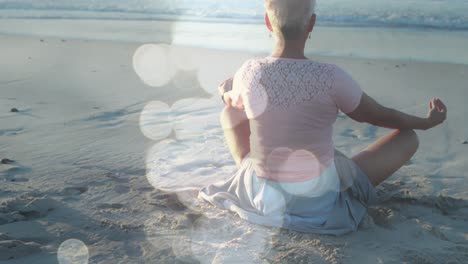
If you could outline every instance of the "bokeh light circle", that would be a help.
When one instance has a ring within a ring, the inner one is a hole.
[[[185,216],[180,212],[169,212],[159,211],[150,215],[144,223],[144,231],[147,241],[151,243],[156,249],[166,248],[171,247],[173,254],[179,258],[186,258],[191,256],[190,241],[190,232],[191,224],[186,224],[188,225],[177,223]]]
[[[58,250],[57,257],[59,264],[87,264],[89,260],[89,251],[87,246],[81,241],[77,239],[70,239],[65,241],[59,246]]]
[[[258,84],[252,86],[250,94],[247,100],[245,100],[244,104],[246,115],[247,115],[249,119],[254,119],[258,117],[263,114],[266,110],[268,105],[268,95],[266,91],[266,90],[262,84],[258,83]]]
[[[274,173],[278,173],[278,175],[284,174],[284,181],[297,182],[305,181],[314,178],[318,177],[320,174],[320,163],[314,154],[304,149],[294,150],[284,147],[280,147],[275,149],[268,155],[266,163],[267,168],[270,172]]]
[[[251,224],[235,216],[224,214],[207,217],[202,217],[197,220],[192,227],[191,238],[191,250],[194,257],[201,263],[266,263],[259,257],[271,250],[271,240],[274,232],[265,227]]]
[[[188,188],[185,190],[176,192],[177,197],[179,202],[180,202],[186,206],[188,210],[194,211],[198,211],[200,207],[201,202],[203,202],[198,199],[198,196],[199,188]]]
[[[218,94],[218,86],[224,81],[228,79],[233,77],[237,71],[242,65],[246,58],[245,56],[233,54],[228,55],[221,53],[217,54],[211,53],[207,53],[203,55],[203,59],[200,62],[198,73],[198,80],[202,88],[208,93],[213,95]]]
[[[140,115],[139,123],[141,132],[148,138],[157,141],[167,138],[171,134],[172,128],[171,111],[170,107],[166,104],[162,102],[158,101],[152,101],[146,105]]]
[[[175,66],[169,54],[170,48],[164,44],[144,44],[136,50],[133,56],[133,66],[135,71],[142,81],[146,84],[153,87],[160,87],[165,85],[171,81],[175,74],[176,70]]]
[[[228,130],[233,129],[237,127],[244,122],[248,122],[248,118],[244,111],[236,108],[230,107],[225,107],[221,112],[220,119],[220,123],[222,127],[223,130]]]
[[[192,90],[196,88],[198,89],[198,82],[197,77],[194,72],[184,71],[178,71],[177,73],[172,80],[171,84],[171,88],[176,89],[179,93],[183,94]]]
[[[219,114],[222,109],[222,105],[218,100],[198,98],[191,98],[178,101],[172,105],[172,113],[176,116],[174,124],[174,130],[178,140],[191,140],[195,142],[201,142],[206,140],[209,136],[220,132],[220,125],[218,119]]]
[[[292,195],[312,197],[317,197],[322,195],[328,191],[335,190],[338,182],[336,175],[330,175],[327,170],[322,176],[323,171],[321,163],[313,153],[304,149],[294,150],[285,147],[281,147],[273,150],[268,156],[266,162],[266,166],[268,173],[278,180],[283,190]]]
[[[225,150],[221,140],[214,140],[209,143],[202,142],[186,141],[167,139],[156,144],[148,150],[146,162],[147,170],[146,175],[150,184],[157,189],[168,191],[179,191],[192,190],[195,188],[201,188],[211,183],[227,179],[231,174],[232,166],[229,152]]]
[[[199,57],[195,51],[194,49],[186,47],[178,46],[171,45],[169,53],[171,60],[179,70],[188,71],[193,71],[198,69],[199,67]]]
[[[267,108],[268,104],[268,94],[265,88],[261,83],[262,77],[262,71],[255,69],[261,66],[254,62],[249,62],[243,67],[241,75],[237,73],[233,81],[233,87],[234,97],[241,97],[245,111],[247,115],[250,119],[254,119],[258,117],[264,113]]]
[[[185,258],[192,257],[191,244],[191,239],[189,235],[191,230],[187,230],[187,232],[177,237],[172,240],[172,250],[174,254],[175,255],[180,258]]]

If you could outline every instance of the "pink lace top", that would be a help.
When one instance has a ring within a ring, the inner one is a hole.
[[[247,60],[234,76],[233,89],[230,93],[234,101],[242,100],[249,121],[251,133],[250,142],[250,158],[254,165],[255,172],[258,177],[281,182],[303,182],[319,176],[332,164],[334,159],[333,126],[340,110],[345,113],[352,112],[359,105],[362,91],[358,84],[343,70],[336,65],[321,63],[305,59],[295,59],[267,57],[266,58]]]

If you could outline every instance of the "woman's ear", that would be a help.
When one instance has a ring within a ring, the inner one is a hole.
[[[313,14],[310,19],[308,28],[308,32],[312,32],[314,28],[316,21],[316,14]]]
[[[270,32],[273,32],[273,30],[270,20],[268,16],[268,13],[265,13],[265,15],[264,20],[265,18],[265,23]]]

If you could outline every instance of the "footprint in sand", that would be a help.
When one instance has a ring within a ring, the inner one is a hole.
[[[464,208],[468,208],[468,201],[460,199],[457,199],[446,196],[440,196],[442,195],[435,197],[424,197],[428,200],[427,203],[432,204],[441,211],[443,215],[449,215],[454,213],[460,209]]]
[[[0,176],[4,176],[4,177],[7,181],[16,182],[26,182],[30,180],[28,179],[20,176],[22,175],[31,172],[30,168],[15,163],[17,162],[7,162],[6,165],[3,161],[1,162],[5,165],[2,167],[0,167]]]
[[[429,224],[426,224],[422,225],[422,228],[428,232],[428,233],[437,238],[444,241],[449,241],[449,240],[442,231],[441,229],[435,226],[433,226]]]
[[[13,239],[0,233],[0,261],[12,260],[40,252],[41,250],[41,245],[33,242],[25,242]]]
[[[80,195],[88,191],[88,187],[82,186],[78,186],[74,187],[65,187],[67,188],[63,189],[62,194],[68,196]]]
[[[182,211],[187,209],[187,206],[182,203],[179,199],[178,195],[175,193],[165,193],[158,190],[154,190],[156,191],[151,192],[146,195],[146,203],[152,205],[159,207],[166,208],[176,211]]]
[[[462,209],[468,208],[468,201],[461,199],[456,199],[451,197],[439,195],[440,196],[424,196],[418,197],[402,196],[398,196],[392,197],[391,201],[402,203],[409,203],[414,205],[418,205],[426,207],[439,209],[440,213],[444,215],[465,214]]]
[[[4,201],[0,203],[0,225],[21,221],[28,221],[40,218],[46,216],[50,211],[54,210],[55,206],[55,201],[51,199],[45,198],[40,198],[28,196],[15,197],[15,198]]]
[[[394,216],[394,213],[392,209],[383,207],[378,207],[376,208],[369,208],[368,211],[369,216],[371,216],[374,223],[379,226],[389,229],[391,229]]]
[[[16,222],[21,221],[25,221],[26,217],[18,212],[13,211],[13,212],[4,213],[0,213],[0,225]]]
[[[403,187],[407,184],[406,183],[400,180],[395,180],[397,181],[389,182],[383,182],[377,189],[377,195],[379,203],[387,202],[397,196],[401,196],[404,191]]]

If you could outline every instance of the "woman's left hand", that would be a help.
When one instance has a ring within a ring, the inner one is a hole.
[[[232,90],[233,84],[233,78],[229,78],[223,82],[218,86],[218,90],[220,94],[220,95],[224,95],[227,92]]]
[[[244,106],[243,104],[242,97],[240,96],[236,96],[232,90],[233,88],[233,78],[229,78],[222,83],[218,86],[218,90],[222,96],[223,102],[224,100],[225,105],[241,110],[244,110]]]

